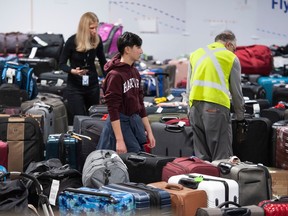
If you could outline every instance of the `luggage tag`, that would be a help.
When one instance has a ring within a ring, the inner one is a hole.
[[[88,86],[89,84],[89,76],[87,75],[83,75],[82,78],[82,85],[84,86]]]

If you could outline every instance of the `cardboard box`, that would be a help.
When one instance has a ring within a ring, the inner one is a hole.
[[[275,196],[281,196],[288,195],[288,170],[281,169],[277,168],[270,168],[270,167],[268,168],[271,175],[272,181],[272,194]]]

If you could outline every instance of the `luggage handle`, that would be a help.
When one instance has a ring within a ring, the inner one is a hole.
[[[277,198],[273,201],[288,201],[288,196],[281,196]]]
[[[146,162],[146,158],[138,155],[129,155],[126,160],[130,162],[131,162],[132,165],[137,166],[140,164],[144,164]]]
[[[141,151],[136,154],[138,155],[144,155],[150,157],[157,157],[157,155],[146,152],[142,151]]]
[[[218,165],[219,168],[221,173],[225,175],[229,174],[231,172],[231,168],[234,166],[232,164],[224,162],[220,162]]]
[[[197,182],[192,178],[182,178],[179,180],[179,184],[180,184],[185,187],[187,187],[193,189],[197,189],[199,184],[199,182]]]
[[[71,187],[67,188],[64,191],[76,193],[87,194],[87,195],[100,196],[108,198],[110,202],[114,204],[118,202],[111,194],[99,192],[93,191],[88,191],[75,188],[69,188]]]
[[[236,207],[240,207],[242,206],[237,203],[232,201],[226,201],[222,203],[217,206],[219,208],[223,208],[221,207],[228,206],[230,204],[236,206]]]
[[[232,205],[236,206],[236,208],[234,207],[235,208],[231,207],[233,208],[226,207],[225,209],[222,209],[222,211],[223,215],[230,216],[237,215],[250,216],[251,214],[251,210],[249,208],[245,208],[241,207],[242,206],[237,203],[232,201],[226,201],[222,203],[217,206],[217,208],[221,208],[220,209],[225,206]]]
[[[169,132],[176,133],[180,133],[184,131],[184,127],[182,127],[178,125],[166,125],[165,130]]]
[[[180,191],[184,189],[183,185],[174,183],[169,183],[164,187],[167,189],[175,190]]]

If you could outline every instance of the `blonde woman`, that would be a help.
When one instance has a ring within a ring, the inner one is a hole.
[[[97,30],[99,24],[99,20],[95,13],[91,12],[86,12],[81,16],[76,34],[69,37],[65,43],[59,62],[59,68],[68,74],[67,87],[64,93],[64,98],[67,99],[70,113],[72,117],[75,115],[87,115],[89,106],[99,104],[100,91],[97,71],[94,63],[96,56],[99,60],[99,64],[104,72],[104,66],[107,61],[103,49],[103,44],[100,36],[98,35]]]

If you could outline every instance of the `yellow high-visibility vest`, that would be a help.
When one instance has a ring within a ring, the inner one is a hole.
[[[229,79],[231,71],[236,55],[230,51],[226,49],[224,45],[218,42],[214,42],[206,47],[198,49],[190,55],[190,62],[192,69],[192,73],[190,79],[190,84],[191,88],[189,95],[189,105],[192,106],[194,100],[210,102],[222,105],[230,109],[230,100],[229,83]]]

